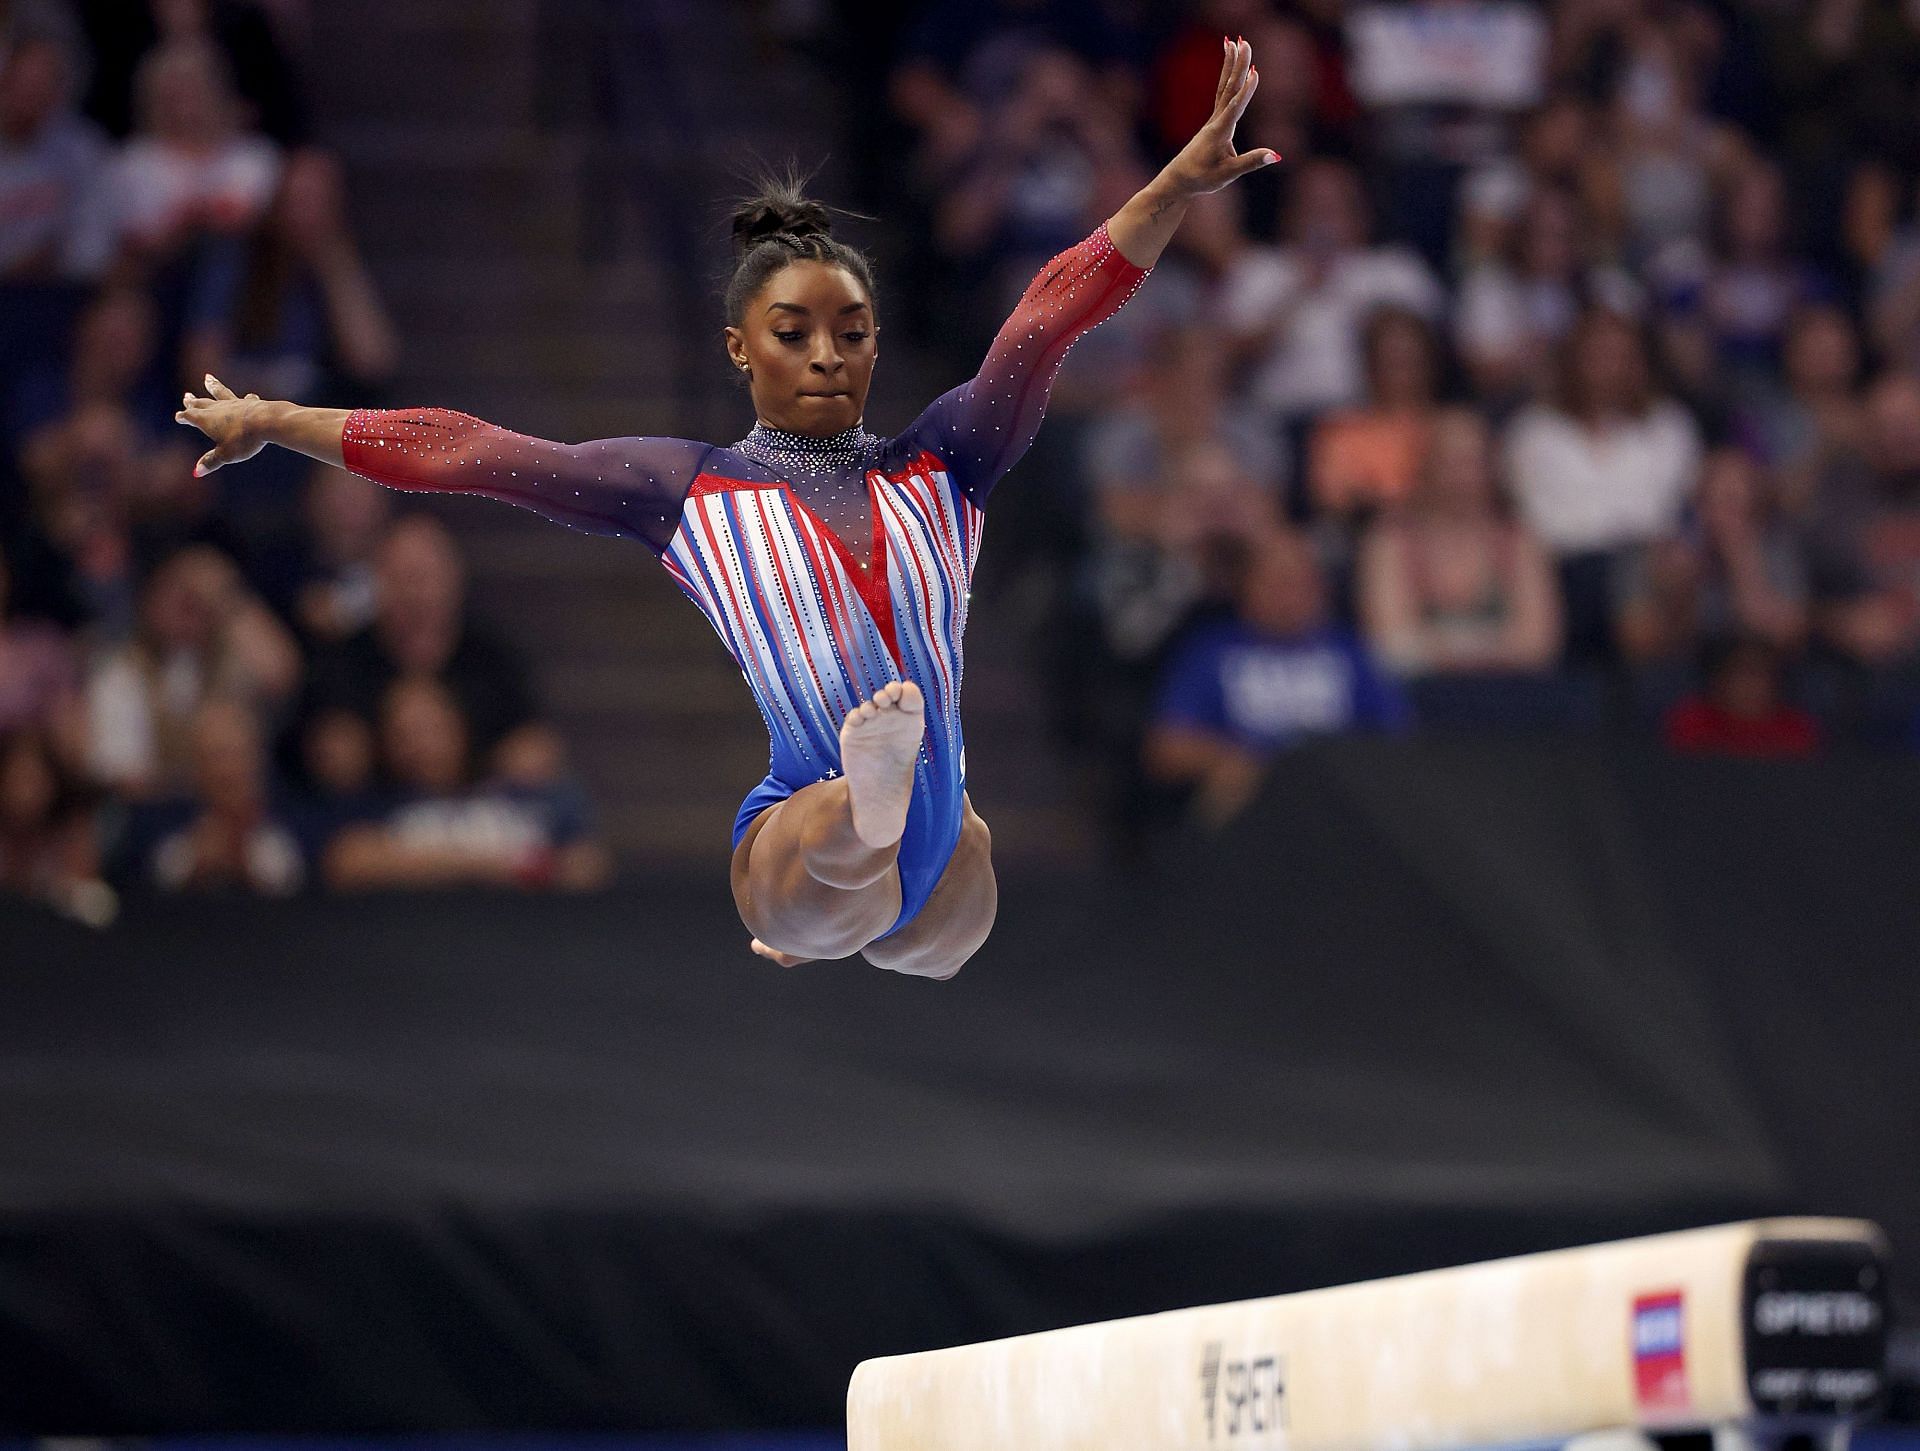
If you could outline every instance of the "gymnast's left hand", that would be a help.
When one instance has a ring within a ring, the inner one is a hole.
[[[1241,153],[1235,149],[1234,132],[1258,87],[1259,75],[1253,64],[1251,43],[1243,39],[1224,42],[1224,56],[1211,117],[1162,172],[1163,181],[1188,196],[1216,192],[1242,177],[1282,159],[1275,152],[1263,148]]]
[[[175,421],[200,429],[214,444],[195,464],[195,476],[202,476],[221,467],[250,459],[270,441],[264,427],[264,415],[270,406],[254,393],[241,397],[209,373],[204,381],[210,396],[203,398],[189,391],[184,396],[182,409],[175,414]]]

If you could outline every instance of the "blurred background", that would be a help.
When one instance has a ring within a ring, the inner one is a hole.
[[[1920,974],[1920,6],[1909,0],[713,0],[0,0],[0,1432],[56,1434],[782,1433],[700,1445],[833,1446],[845,1374],[861,1356],[1773,1211],[1867,1214],[1920,1264]],[[1037,446],[995,496],[970,636],[971,790],[994,831],[1004,902],[995,940],[944,988],[835,963],[783,975],[749,956],[724,885],[728,826],[766,747],[736,669],[644,551],[482,504],[406,498],[279,451],[199,481],[174,401],[210,371],[242,390],[330,406],[449,405],[543,437],[741,436],[752,420],[719,345],[727,202],[754,163],[798,161],[878,262],[884,349],[869,424],[889,433],[966,375],[1036,268],[1112,214],[1207,117],[1224,33],[1252,40],[1263,81],[1238,135],[1287,161],[1198,204],[1147,286],[1069,358]]]

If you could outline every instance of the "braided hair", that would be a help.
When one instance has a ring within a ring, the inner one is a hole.
[[[796,261],[817,261],[844,268],[860,283],[870,299],[875,295],[871,262],[863,252],[831,236],[833,213],[828,207],[804,194],[805,178],[790,171],[783,176],[767,175],[760,179],[757,191],[736,204],[730,224],[737,262],[725,292],[726,319],[736,327],[744,321],[746,306],[775,274]]]

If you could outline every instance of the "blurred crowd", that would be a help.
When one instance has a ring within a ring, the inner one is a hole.
[[[520,657],[468,606],[464,560],[448,531],[430,515],[394,516],[390,495],[343,472],[271,449],[245,468],[194,478],[201,441],[172,419],[183,391],[213,372],[264,394],[322,404],[377,403],[397,361],[396,337],[350,227],[340,163],[312,142],[300,81],[306,0],[0,0],[0,893],[31,896],[90,922],[108,919],[126,890],[282,893],[405,885],[587,886],[608,868]]]
[[[1037,266],[1115,210],[1207,117],[1225,35],[1252,40],[1262,80],[1238,136],[1287,160],[1195,205],[1150,285],[1075,350],[1032,456],[996,501],[986,588],[1034,602],[1055,729],[1082,758],[1108,762],[1126,822],[1185,807],[1222,820],[1248,797],[1272,753],[1304,738],[1355,731],[1616,732],[1688,751],[1765,757],[1920,746],[1920,4],[1903,0],[940,0],[914,7],[845,2],[803,9],[880,60],[852,131],[872,209],[897,230],[883,310],[964,376]],[[398,360],[395,332],[359,251],[338,160],[314,144],[302,82],[309,0],[0,0],[0,886],[99,921],[127,889],[278,892],[434,884],[592,885],[608,864],[522,659],[470,604],[460,547],[431,514],[394,514],[392,495],[279,451],[201,480],[174,407],[209,372],[313,404],[379,404]]]
[[[1061,731],[1126,763],[1133,809],[1185,798],[1215,817],[1232,813],[1271,752],[1306,736],[1362,729],[1631,732],[1685,751],[1792,757],[1840,747],[1915,748],[1920,719],[1920,4],[1898,0],[1212,0],[1160,7],[1086,0],[939,0],[890,29],[891,133],[874,190],[926,237],[888,303],[962,369],[1037,265],[1109,214],[1206,120],[1227,35],[1250,39],[1261,79],[1238,138],[1286,161],[1195,205],[1151,283],[1071,359],[1033,459],[997,498],[992,550],[1045,595]]]

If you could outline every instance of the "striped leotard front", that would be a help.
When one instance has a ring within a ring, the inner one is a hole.
[[[446,410],[359,411],[350,416],[342,442],[348,468],[394,488],[480,494],[519,504],[577,528],[644,539],[658,554],[677,584],[706,615],[739,666],[770,731],[770,771],[745,800],[733,826],[736,845],[757,814],[802,788],[840,773],[838,730],[851,710],[892,680],[913,680],[926,700],[926,724],[899,862],[903,900],[895,931],[921,910],[953,853],[962,825],[967,770],[959,704],[967,602],[988,494],[1031,443],[1060,363],[1074,339],[1119,308],[1145,275],[1116,251],[1103,228],[1044,267],[996,338],[978,375],[936,400],[904,433],[887,439],[857,428],[824,440],[759,427],[731,448],[668,438],[627,438],[569,445],[528,438]]]

